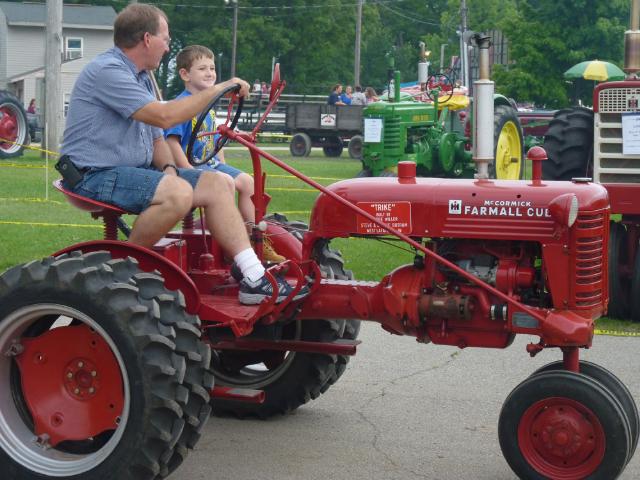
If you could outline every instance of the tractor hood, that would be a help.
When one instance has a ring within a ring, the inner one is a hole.
[[[329,190],[405,234],[418,237],[459,237],[485,239],[521,239],[537,241],[568,236],[567,219],[587,215],[591,212],[609,210],[609,201],[606,189],[597,184],[586,182],[549,182],[511,181],[423,178],[383,178],[378,177],[346,180],[330,185]],[[311,217],[311,229],[315,236],[329,238],[356,235],[388,235],[385,230],[323,192],[316,201]],[[574,212],[576,199],[579,212]]]

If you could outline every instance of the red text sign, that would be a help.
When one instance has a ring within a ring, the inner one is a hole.
[[[380,221],[385,223],[402,233],[407,234],[411,233],[412,228],[411,219],[411,202],[359,202],[357,206],[373,216]],[[361,215],[357,215],[357,233],[364,234],[387,234],[387,231]]]

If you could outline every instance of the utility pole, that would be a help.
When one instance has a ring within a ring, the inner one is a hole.
[[[355,49],[354,72],[354,85],[360,85],[360,76],[361,38],[362,14],[363,0],[358,0],[357,11],[356,23],[355,38]]]
[[[62,24],[63,0],[47,0],[47,19],[45,41],[45,127],[46,135],[44,150],[57,152],[59,148],[59,130],[62,125],[61,73],[62,53]]]
[[[233,10],[232,43],[232,50],[231,67],[230,78],[235,77],[236,73],[236,57],[237,35],[238,11],[238,0],[225,0],[225,4],[233,3]]]
[[[461,17],[460,51],[461,69],[461,75],[463,86],[470,87],[468,57],[468,45],[466,36],[467,28],[467,8],[465,0],[461,0],[461,5],[460,9]]]

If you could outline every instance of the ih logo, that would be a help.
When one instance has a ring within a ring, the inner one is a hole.
[[[462,201],[460,200],[449,200],[449,214],[461,215],[462,211]]]

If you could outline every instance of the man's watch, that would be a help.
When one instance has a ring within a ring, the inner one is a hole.
[[[177,176],[179,176],[179,171],[176,165],[174,164],[166,164],[166,165],[162,167],[162,172],[166,172],[164,171],[168,168],[173,168],[175,171]]]

